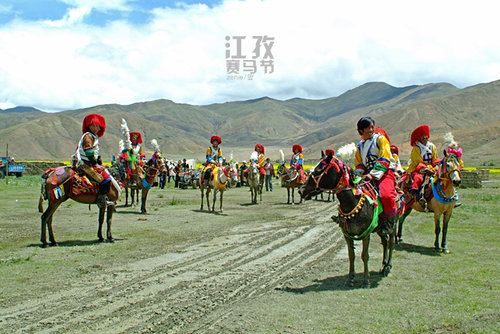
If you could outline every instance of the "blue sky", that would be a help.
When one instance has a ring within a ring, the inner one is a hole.
[[[278,99],[303,98],[318,99],[336,96],[367,82],[382,81],[397,87],[446,81],[460,88],[500,79],[500,42],[497,25],[500,2],[495,0],[481,0],[473,2],[445,0],[423,0],[416,2],[393,0],[376,1],[314,0],[219,0],[215,1],[107,0],[1,0],[0,5],[0,110],[18,105],[33,106],[46,111],[56,111],[82,108],[109,103],[127,104],[164,98],[180,103],[205,104],[251,99],[267,96]]]
[[[96,8],[85,18],[84,22],[90,25],[102,26],[116,20],[125,20],[133,24],[146,24],[153,17],[151,11],[156,8],[177,8],[197,4],[204,4],[210,7],[218,5],[222,2],[218,0],[207,1],[195,0],[174,1],[156,0],[115,1],[103,0],[101,2],[108,3],[108,8]],[[2,0],[0,7],[0,24],[4,24],[14,19],[30,21],[34,21],[57,20],[63,17],[67,12],[80,6],[86,2],[84,1],[35,0]]]

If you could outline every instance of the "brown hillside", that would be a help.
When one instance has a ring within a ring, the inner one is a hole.
[[[387,130],[393,143],[399,146],[404,160],[410,153],[408,141],[411,130],[423,123],[431,125],[431,140],[440,145],[443,133],[451,131],[464,148],[466,160],[476,165],[487,163],[500,164],[500,154],[497,149],[500,117],[500,81],[460,89],[444,83],[398,88],[382,83],[368,83],[334,98],[319,100],[294,99],[281,101],[265,97],[259,99],[201,106],[178,104],[168,100],[161,100],[124,105],[111,104],[50,114],[42,112],[0,112],[0,148],[8,143],[11,154],[18,160],[69,160],[81,135],[81,121],[88,113],[99,113],[106,117],[107,130],[101,141],[101,150],[104,160],[111,160],[112,155],[119,154],[120,127],[121,119],[126,119],[132,131],[142,131],[144,138],[146,151],[152,152],[151,139],[157,139],[163,152],[168,158],[177,159],[185,157],[203,159],[210,135],[217,134],[223,138],[222,146],[227,157],[232,152],[236,160],[247,159],[256,143],[261,143],[269,148],[267,155],[274,159],[279,159],[278,149],[282,148],[287,154],[292,144],[299,143],[304,147],[306,157],[316,159],[321,149],[330,148],[339,149],[343,144],[358,141],[355,125],[360,116],[369,115],[375,119],[376,123]]]

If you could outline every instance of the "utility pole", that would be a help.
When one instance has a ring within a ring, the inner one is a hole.
[[[5,175],[6,179],[6,184],[8,184],[8,180],[9,164],[9,158],[8,143],[6,145],[6,171]]]

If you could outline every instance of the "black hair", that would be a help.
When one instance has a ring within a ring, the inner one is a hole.
[[[371,117],[367,116],[368,117],[363,117],[358,121],[357,125],[357,129],[359,134],[362,135],[362,130],[369,127],[372,123],[375,125],[375,122]]]

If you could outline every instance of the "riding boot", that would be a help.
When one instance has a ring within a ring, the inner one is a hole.
[[[100,208],[102,208],[106,207],[107,201],[107,195],[109,192],[111,185],[111,183],[109,179],[108,182],[102,183],[101,183],[99,187],[98,194],[96,201],[96,205]]]

